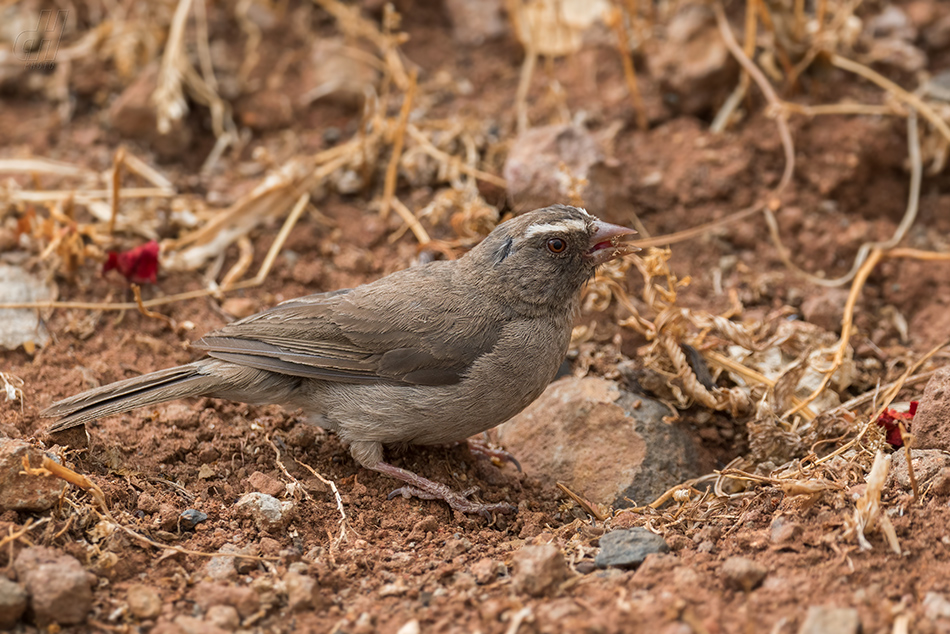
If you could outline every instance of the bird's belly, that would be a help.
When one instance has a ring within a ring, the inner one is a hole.
[[[522,345],[516,351],[502,349],[473,365],[470,373],[457,384],[442,386],[351,385],[328,385],[326,415],[337,423],[337,431],[345,441],[373,441],[388,444],[440,444],[463,440],[504,422],[519,412],[539,396],[554,377],[566,353],[570,333],[568,329],[566,336],[557,338],[552,345],[535,349]]]

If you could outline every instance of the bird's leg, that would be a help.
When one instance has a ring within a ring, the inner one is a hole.
[[[497,503],[489,504],[474,502],[467,498],[477,489],[472,488],[462,492],[455,491],[446,485],[432,481],[412,472],[381,461],[375,464],[372,469],[385,475],[405,482],[408,486],[401,487],[391,492],[387,498],[391,499],[399,494],[405,497],[415,497],[423,499],[439,499],[445,501],[452,509],[467,513],[478,513],[490,519],[492,513],[510,513],[515,511],[516,507],[506,503]]]
[[[487,458],[493,462],[497,466],[502,466],[497,463],[507,461],[513,464],[519,472],[523,471],[519,462],[513,454],[503,449],[492,446],[486,432],[482,437],[474,437],[470,438],[466,441],[471,452],[476,455]]]

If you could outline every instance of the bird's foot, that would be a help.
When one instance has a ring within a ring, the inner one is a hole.
[[[388,500],[400,495],[407,498],[414,497],[427,500],[437,499],[445,501],[452,509],[467,513],[478,513],[490,520],[493,513],[512,513],[516,511],[516,507],[506,503],[481,503],[472,501],[467,498],[478,489],[474,487],[461,492],[453,490],[447,485],[432,481],[412,472],[384,462],[379,462],[372,468],[376,471],[407,483],[408,486],[401,487],[389,493]]]
[[[515,466],[519,472],[523,471],[519,461],[509,452],[505,450],[491,445],[487,438],[480,438],[475,437],[467,439],[467,443],[471,452],[476,455],[487,458],[494,464],[500,467],[504,461],[509,462]]]

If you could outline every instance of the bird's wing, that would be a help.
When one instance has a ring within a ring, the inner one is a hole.
[[[410,385],[447,385],[459,382],[475,360],[492,349],[501,331],[501,324],[493,325],[484,319],[479,321],[459,311],[458,291],[451,288],[446,275],[436,275],[430,265],[400,272],[380,282],[351,289],[302,297],[228,325],[203,337],[194,346],[219,359],[283,374],[349,383],[398,383]]]

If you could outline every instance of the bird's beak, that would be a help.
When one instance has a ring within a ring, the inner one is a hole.
[[[597,220],[594,224],[595,231],[590,240],[590,247],[586,254],[596,266],[621,256],[639,251],[640,248],[624,241],[638,232],[634,230],[620,226],[607,223]]]

